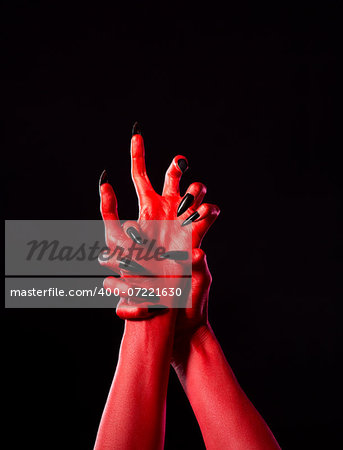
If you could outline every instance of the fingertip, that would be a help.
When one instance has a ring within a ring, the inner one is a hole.
[[[143,320],[151,317],[151,313],[148,312],[148,308],[142,308],[130,305],[124,304],[122,300],[124,299],[120,298],[120,300],[116,308],[116,313],[118,317],[124,320]]]
[[[138,156],[142,156],[142,152],[144,152],[144,142],[143,138],[140,134],[136,134],[132,136],[131,141],[131,154],[133,158],[137,157]]]
[[[103,194],[109,193],[113,195],[114,195],[114,191],[110,183],[108,181],[104,183],[99,185],[100,193]]]
[[[136,134],[132,136],[131,141],[134,144],[139,144],[143,142],[143,138],[141,134]]]
[[[106,197],[107,197],[112,194],[111,189],[111,185],[108,183],[106,183],[99,186],[100,194],[102,198],[102,200]]]
[[[168,195],[179,194],[179,183],[182,175],[188,168],[188,162],[186,158],[181,155],[176,155],[173,159],[169,167],[166,172],[162,195]]]
[[[110,249],[108,249],[100,252],[98,256],[98,263],[102,266],[108,267],[110,264],[109,260],[110,260],[111,253]],[[113,276],[112,278],[114,278]]]
[[[202,195],[200,196],[204,197],[207,192],[207,188],[203,183],[199,182],[195,182],[191,184],[187,190],[187,192],[189,192],[196,196]]]
[[[211,214],[216,215],[214,216],[218,216],[220,213],[221,212],[219,206],[214,204],[209,205],[211,206]]]
[[[117,206],[117,200],[114,191],[112,187],[109,183],[105,183],[100,186],[101,206],[101,210],[103,214],[109,213],[113,213],[116,214]]]
[[[192,263],[193,265],[197,265],[203,263],[206,259],[206,255],[204,251],[200,248],[194,248],[192,251]]]
[[[218,205],[206,203],[202,203],[198,209],[198,213],[201,215],[200,219],[203,219],[209,216],[216,217],[219,215],[220,211],[220,209]]]
[[[112,284],[114,279],[115,281],[115,277],[111,277],[110,275],[110,277],[106,277],[103,281],[103,285],[104,289],[111,289],[112,291]]]
[[[106,193],[108,189],[108,186],[110,186],[107,171],[105,170],[104,169],[100,176],[99,181],[99,193],[102,201],[102,198]]]

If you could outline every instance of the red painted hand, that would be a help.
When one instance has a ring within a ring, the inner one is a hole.
[[[207,321],[207,297],[211,278],[207,266],[204,253],[199,248],[204,236],[218,215],[220,209],[214,205],[201,203],[206,192],[205,186],[199,182],[191,184],[182,200],[179,190],[179,184],[182,173],[189,167],[185,157],[179,155],[174,158],[165,176],[165,181],[162,195],[157,194],[152,187],[146,172],[143,137],[136,133],[132,138],[131,145],[132,175],[139,201],[139,217],[137,221],[126,221],[122,227],[119,221],[116,196],[110,184],[102,177],[100,189],[101,199],[101,211],[105,225],[106,241],[111,253],[118,246],[124,249],[132,248],[132,240],[136,241],[135,247],[139,248],[141,242],[145,239],[149,242],[154,238],[160,247],[164,247],[168,251],[178,251],[189,247],[189,227],[191,227],[193,268],[192,275],[192,298],[187,298],[187,305],[192,299],[193,307],[180,312],[177,324],[180,334],[187,333],[191,334],[196,328]],[[106,261],[99,261],[104,265],[121,274],[121,278],[107,278],[104,283],[105,288],[116,289],[127,294],[130,288],[150,288],[156,293],[157,287],[161,289],[165,286],[172,289],[184,285],[184,280],[180,279],[165,279],[137,278],[137,273],[131,278],[134,271],[120,263],[120,259],[127,258],[127,254],[123,253],[118,260],[118,255]],[[122,295],[117,307],[117,314],[124,319],[144,319],[152,316],[158,312],[150,308],[157,304]],[[167,273],[169,275],[177,275],[181,273],[184,262],[169,259],[164,262],[144,261],[144,269],[155,274]],[[181,224],[190,216],[196,219],[182,227]],[[168,304],[169,297],[164,297],[160,302],[167,306],[177,306]],[[187,263],[190,264],[190,255]]]

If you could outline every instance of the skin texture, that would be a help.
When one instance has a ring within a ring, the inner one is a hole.
[[[119,243],[125,248],[133,243],[127,235],[127,227],[134,227],[140,235],[150,236],[145,220],[175,220],[176,227],[167,236],[159,229],[156,236],[166,248],[175,250],[178,241],[182,249],[182,222],[197,210],[200,217],[187,227],[192,227],[192,281],[192,308],[175,309],[175,304],[168,304],[169,308],[161,311],[148,311],[149,304],[135,299],[121,298],[117,307],[117,315],[125,320],[125,328],[116,371],[99,427],[95,449],[162,449],[164,444],[166,397],[170,363],[173,366],[188,397],[200,426],[206,447],[210,449],[279,449],[277,442],[266,424],[239,386],[214,334],[208,320],[208,297],[212,279],[207,265],[205,253],[200,248],[202,239],[219,214],[219,207],[202,203],[207,188],[200,183],[194,183],[186,190],[194,196],[194,203],[180,216],[181,222],[177,217],[177,210],[182,198],[179,192],[179,183],[182,173],[178,163],[180,159],[187,160],[182,156],[176,156],[167,171],[162,196],[154,191],[146,174],[143,137],[136,133],[131,142],[132,175],[139,201],[139,217],[137,222],[126,223],[122,229],[119,224],[116,198],[113,190],[108,182],[100,186],[101,210],[105,225],[106,242],[110,249]],[[104,263],[122,277],[105,279],[104,286],[111,289],[118,287],[125,291],[131,286],[146,282],[119,267],[119,263],[114,259]],[[183,263],[168,261],[168,273],[179,273]],[[174,286],[181,286],[182,279],[173,279]],[[157,283],[167,282],[157,279]]]

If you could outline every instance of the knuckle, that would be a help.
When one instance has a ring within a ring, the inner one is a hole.
[[[105,257],[105,256],[103,252],[98,255],[98,261],[101,266],[105,266],[105,267],[109,265],[108,259],[104,259]]]
[[[190,185],[189,189],[198,194],[206,194],[207,190],[206,186],[203,183],[199,182],[195,182]]]
[[[220,213],[220,209],[218,205],[214,204],[212,204],[211,207],[211,213],[214,215],[219,215]]]
[[[174,167],[170,167],[167,172],[166,175],[166,177],[171,178],[177,180],[179,180],[181,178],[182,174],[179,170]]]
[[[194,262],[197,263],[204,260],[206,257],[205,252],[200,248],[197,248],[193,249],[193,254],[192,254]]]
[[[204,210],[206,214],[217,215],[220,213],[220,208],[216,204],[204,203],[201,206]]]

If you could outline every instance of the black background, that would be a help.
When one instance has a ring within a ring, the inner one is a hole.
[[[338,184],[342,172],[335,155],[342,150],[337,141],[338,116],[334,115],[338,77],[335,69],[339,25],[338,2],[323,2],[321,6],[297,5],[272,6],[227,4],[225,9],[214,4],[192,7],[161,2],[157,7],[147,2],[105,5],[56,2],[11,2],[6,5],[2,15],[6,69],[3,84],[6,99],[5,120],[9,146],[2,155],[6,158],[6,219],[99,219],[98,178],[105,167],[117,193],[120,216],[125,219],[137,217],[137,202],[130,176],[129,143],[133,121],[139,120],[145,140],[149,175],[155,188],[161,190],[165,170],[176,153],[186,155],[191,167],[182,181],[183,189],[193,181],[203,181],[208,187],[207,201],[220,205],[221,215],[203,244],[214,280],[210,300],[210,322],[241,385],[271,427],[282,448],[338,448],[341,437],[338,401],[339,367],[338,340],[341,328],[337,305],[341,299],[340,195]],[[4,386],[9,401],[5,411],[10,448],[37,448],[91,449],[116,363],[123,325],[112,310],[2,310],[2,327],[7,356],[4,369],[9,376]],[[166,448],[203,448],[200,432],[176,376],[171,373],[168,401]]]

